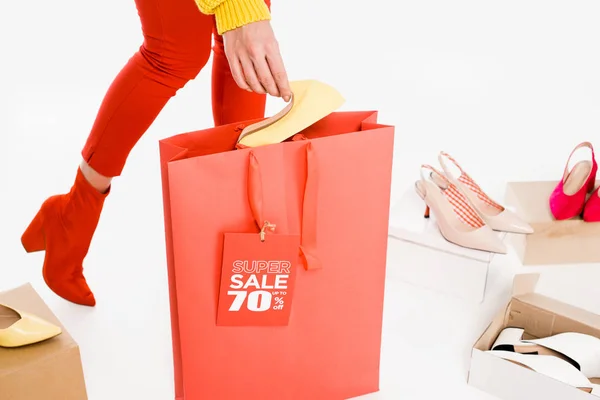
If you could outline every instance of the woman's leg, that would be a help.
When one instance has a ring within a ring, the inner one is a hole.
[[[130,151],[152,123],[171,97],[190,80],[194,78],[207,62],[210,56],[212,18],[200,13],[193,0],[136,0],[145,40],[142,46],[116,78],[107,93],[82,153],[84,160],[97,172],[107,177],[112,177],[120,175]]]
[[[111,178],[120,175],[130,151],[152,123],[170,98],[191,79],[195,77],[209,59],[213,24],[212,18],[201,14],[192,0],[136,0],[144,37],[144,43],[115,79],[104,98],[91,132],[82,153],[84,161],[78,170],[74,185],[68,194],[53,196],[47,200],[23,235],[22,242],[27,251],[46,251],[43,272],[45,281],[52,290],[60,296],[75,303],[92,306],[96,301],[84,278],[82,265],[97,225],[104,201],[109,191]]]
[[[266,101],[266,95],[246,91],[239,88],[233,79],[227,59],[224,50],[223,36],[218,35],[215,24],[214,29],[213,63],[212,72],[212,105],[214,122],[216,126],[264,117]],[[266,5],[270,8],[271,4],[271,0],[265,0]]]

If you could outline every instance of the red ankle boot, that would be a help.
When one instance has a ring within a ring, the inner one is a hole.
[[[109,193],[110,189],[105,193],[98,192],[85,178],[79,168],[76,179],[69,193],[50,197],[42,205],[39,211],[23,234],[21,240],[26,252],[46,251],[43,268],[43,276],[46,283],[56,294],[67,300],[77,304],[91,306],[95,306],[95,299],[85,280],[82,263],[87,253],[101,213],[104,201]]]

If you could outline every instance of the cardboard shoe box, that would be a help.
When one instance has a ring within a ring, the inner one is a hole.
[[[600,263],[600,223],[588,223],[579,218],[561,221],[554,220],[549,207],[549,199],[550,195],[558,183],[557,181],[538,181],[536,182],[514,182],[508,183],[505,198],[507,205],[514,209],[517,214],[531,225],[535,232],[529,235],[515,235],[511,237],[512,245],[524,265],[542,265],[596,263]]]
[[[524,339],[542,338],[565,332],[576,332],[586,334],[600,338],[600,315],[558,300],[545,294],[553,285],[540,285],[540,274],[523,274],[515,276],[512,298],[506,307],[495,318],[474,346],[472,353],[468,384],[504,400],[529,400],[533,399],[556,400],[598,400],[597,389],[591,394],[529,369],[486,352],[490,350],[503,329],[509,327],[525,329]],[[567,285],[564,280],[554,279],[554,286]],[[589,296],[596,296],[598,292],[592,289]],[[600,380],[591,379],[592,384],[599,384]]]
[[[0,293],[0,304],[35,315],[62,328],[62,333],[54,338],[35,344],[18,348],[6,348],[0,347],[0,400],[87,400],[86,390],[79,349],[77,344],[31,286],[28,284],[8,291]]]
[[[471,302],[480,303],[484,300],[491,269],[502,263],[503,255],[465,248],[449,242],[441,235],[433,214],[428,218],[424,218],[425,203],[411,187],[393,207],[390,215],[387,274],[389,279],[399,279],[410,284]],[[498,238],[505,240],[507,233],[498,232]]]

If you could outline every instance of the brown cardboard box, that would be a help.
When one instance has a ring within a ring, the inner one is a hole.
[[[525,265],[541,265],[564,264],[595,263],[600,262],[600,223],[586,223],[580,218],[563,221],[555,221],[550,211],[548,198],[558,183],[557,181],[539,181],[535,182],[508,182],[505,201],[507,205],[532,226],[535,232],[529,235],[512,235],[512,243],[524,266]]]
[[[86,389],[78,345],[69,334],[35,291],[31,285],[27,284],[11,290],[0,293],[0,303],[40,317],[54,324],[62,327],[63,333],[56,337],[41,343],[14,349],[0,348],[0,400],[87,400]]]
[[[577,332],[600,338],[600,315],[561,301],[544,292],[550,287],[565,284],[561,279],[553,279],[553,285],[540,285],[541,274],[521,274],[515,276],[512,298],[507,305],[494,319],[473,347],[468,381],[470,385],[501,399],[512,400],[530,400],[534,399],[555,400],[591,400],[598,399],[597,395],[592,395],[521,366],[488,353],[501,331],[507,327],[523,328],[525,332],[524,339],[542,338],[566,332]],[[581,295],[586,297],[596,295],[582,290]],[[591,379],[591,383],[600,384],[600,379]]]

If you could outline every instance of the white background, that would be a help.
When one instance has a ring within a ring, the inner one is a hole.
[[[379,110],[381,122],[397,126],[393,200],[418,178],[418,165],[434,162],[438,150],[449,151],[490,194],[501,196],[505,181],[559,179],[571,148],[582,140],[600,140],[600,26],[598,1],[515,0],[497,1],[466,0],[376,1],[365,2],[334,0],[273,1],[274,25],[291,79],[317,79],[335,86],[347,100],[344,110]],[[162,400],[173,398],[170,336],[158,151],[158,139],[211,125],[209,66],[177,95],[134,150],[122,177],[116,180],[86,263],[86,275],[99,303],[95,310],[71,305],[53,295],[41,281],[42,254],[26,255],[19,242],[20,234],[47,195],[68,191],[74,177],[83,145],[104,93],[112,79],[141,43],[140,27],[133,0],[105,0],[100,2],[30,0],[1,2],[0,14],[0,291],[31,281],[81,345],[90,400],[127,399]],[[469,346],[501,305],[501,300],[479,307],[462,304],[392,281],[387,292],[382,383],[382,392],[372,399],[428,399],[441,398],[486,399],[486,395],[465,386]],[[276,112],[282,103],[269,100],[268,115]]]

